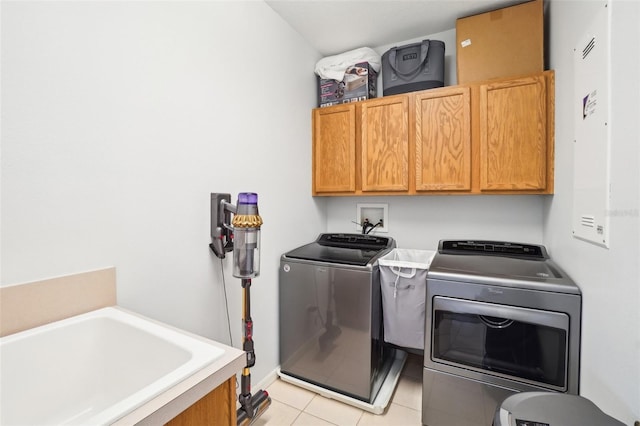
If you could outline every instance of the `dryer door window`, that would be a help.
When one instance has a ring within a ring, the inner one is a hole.
[[[490,374],[509,378],[564,391],[567,387],[568,316],[563,313],[545,311],[437,296],[434,298],[433,309],[431,357],[433,361],[462,367]]]

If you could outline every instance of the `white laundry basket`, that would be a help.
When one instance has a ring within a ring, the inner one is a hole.
[[[395,249],[378,260],[383,308],[384,341],[402,347],[418,349],[424,349],[425,307],[426,301],[426,289],[428,268],[436,251],[411,249]]]

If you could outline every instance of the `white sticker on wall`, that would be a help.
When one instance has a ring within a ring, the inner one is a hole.
[[[582,102],[582,111],[583,121],[589,117],[594,114],[596,109],[597,103],[597,90],[594,90],[587,95],[583,97]]]
[[[471,45],[471,40],[469,39],[465,39],[467,40],[464,40],[460,43],[462,48],[467,47]]]

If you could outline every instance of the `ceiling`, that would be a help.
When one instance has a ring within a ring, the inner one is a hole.
[[[523,0],[265,0],[268,5],[287,22],[324,56],[334,55],[360,47],[377,47],[437,33],[455,28],[455,19],[520,3]]]

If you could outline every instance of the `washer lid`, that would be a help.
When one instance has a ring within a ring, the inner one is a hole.
[[[372,236],[360,234],[321,234],[316,241],[305,245],[285,253],[285,257],[299,259],[332,263],[352,265],[365,266],[394,245],[393,238]]]
[[[441,240],[439,248],[429,268],[429,277],[465,282],[478,283],[500,286],[518,287],[577,294],[581,293],[573,281],[554,262],[550,260],[544,246],[538,245],[492,241],[463,241]]]

